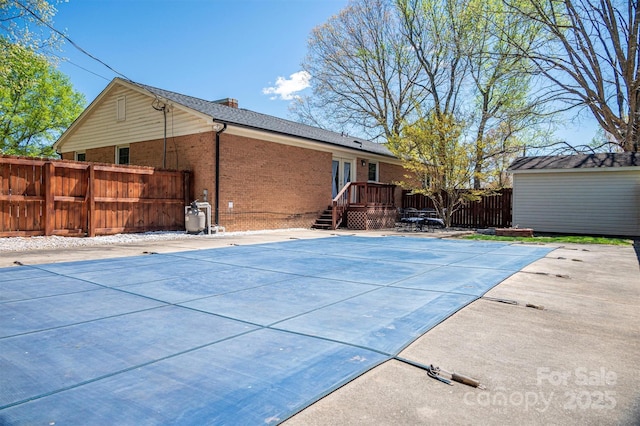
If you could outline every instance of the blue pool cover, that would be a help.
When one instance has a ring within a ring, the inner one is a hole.
[[[548,254],[550,248],[493,242],[453,241],[426,238],[341,236],[326,238],[91,261],[0,268],[0,425],[45,424],[277,424],[363,373],[392,358],[421,335],[528,264]]]

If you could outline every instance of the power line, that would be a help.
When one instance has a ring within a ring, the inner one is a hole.
[[[44,25],[54,32],[62,37],[78,50],[92,59],[98,62],[116,74],[124,78],[125,80],[132,81],[132,80],[106,63],[95,56],[91,54],[85,50],[77,44],[66,35],[57,29],[47,22],[34,12],[28,7],[17,0],[14,0],[16,4],[17,4],[25,10]]]
[[[55,54],[51,54],[54,56],[67,63],[94,75],[107,81],[108,81],[112,80],[102,75],[92,71],[67,59]]]

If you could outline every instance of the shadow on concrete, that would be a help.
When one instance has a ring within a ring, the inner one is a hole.
[[[637,259],[640,265],[640,240],[634,240],[634,244],[633,244]]]

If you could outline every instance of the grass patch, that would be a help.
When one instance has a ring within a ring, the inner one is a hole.
[[[500,241],[515,241],[531,243],[561,243],[584,244],[597,244],[620,245],[633,245],[633,240],[616,238],[585,236],[546,236],[524,237],[516,237],[500,236],[477,234],[459,237],[462,239]]]

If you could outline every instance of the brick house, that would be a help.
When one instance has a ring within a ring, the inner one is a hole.
[[[383,145],[240,108],[234,99],[208,101],[120,79],[116,77],[87,108],[53,146],[63,159],[108,163],[140,165],[192,171],[192,198],[211,202],[213,221],[229,230],[249,230],[303,227],[311,227],[322,212],[330,206],[333,199],[348,182],[366,182],[391,183],[402,179],[404,172],[399,160]],[[401,199],[400,188],[393,188],[392,202],[399,206]]]

